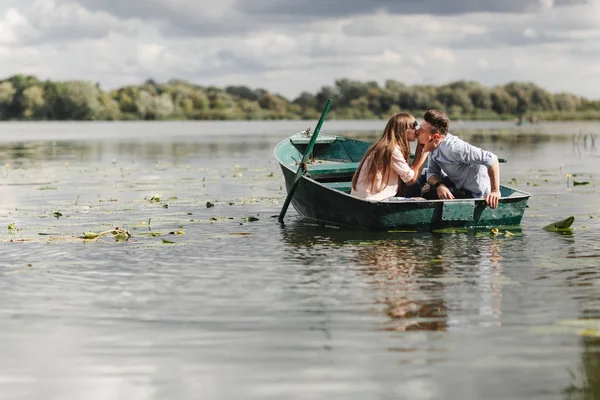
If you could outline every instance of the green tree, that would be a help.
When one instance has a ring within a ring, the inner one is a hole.
[[[269,93],[262,95],[258,102],[261,108],[271,111],[276,114],[283,114],[287,111],[286,101],[280,97]]]
[[[382,116],[389,106],[389,105],[384,107],[382,104],[382,92],[379,87],[375,86],[370,88],[367,93],[368,105],[369,110],[376,116]]]
[[[192,93],[191,98],[194,105],[194,109],[201,110],[206,110],[210,108],[210,103],[208,98],[203,90],[196,90]]]
[[[304,91],[293,101],[293,104],[297,104],[298,105],[304,109],[310,108],[314,108],[313,109],[317,107],[317,101],[316,96],[308,92]]]
[[[254,101],[246,99],[241,99],[238,105],[239,109],[243,112],[244,117],[242,118],[250,120],[260,119],[264,117],[264,112],[261,106],[258,101]]]
[[[138,113],[137,103],[131,95],[125,91],[120,91],[117,95],[118,103],[120,110],[125,113]]]
[[[5,81],[0,83],[0,119],[6,119],[8,116],[10,107],[12,104],[14,96],[16,91],[11,82]]]
[[[397,104],[404,110],[419,111],[417,110],[424,111],[432,108],[439,109],[443,109],[444,105],[437,99],[438,91],[436,87],[425,85],[418,85],[410,87],[404,87],[400,88],[397,97]]]
[[[100,98],[100,107],[97,116],[98,119],[103,120],[108,120],[112,121],[121,119],[121,111],[118,103],[110,94],[106,93],[101,93]]]
[[[231,95],[223,91],[219,90],[210,90],[208,93],[208,98],[209,104],[211,109],[222,110],[226,110],[231,109],[236,107],[235,103]]]
[[[184,115],[189,116],[193,114],[194,110],[194,103],[192,99],[190,98],[185,98],[181,103],[181,107],[184,114]]]
[[[34,118],[40,115],[43,110],[44,110],[46,103],[44,96],[44,92],[43,88],[37,85],[35,85],[28,88],[23,91],[22,96],[23,101],[25,110],[23,116],[27,118]]]
[[[491,94],[489,89],[478,85],[478,86],[472,88],[468,91],[468,95],[474,108],[481,110],[491,110],[493,102],[492,104]]]
[[[259,99],[259,95],[257,92],[246,86],[229,86],[224,90],[233,97],[237,97],[241,99],[247,99],[245,100],[255,101]]]
[[[62,92],[59,96],[57,100],[61,104],[61,108],[64,112],[63,119],[88,120],[96,119],[102,110],[102,106],[99,100],[100,94],[98,87],[90,82],[82,81],[69,81],[64,83]]]
[[[573,95],[569,93],[560,93],[554,96],[557,109],[561,111],[567,111],[567,112],[576,110],[579,103],[577,96]]]
[[[383,112],[386,113],[393,107],[395,106],[399,108],[397,105],[397,96],[395,92],[390,89],[386,88],[381,90],[380,95],[380,107]]]
[[[154,114],[156,119],[166,119],[173,114],[174,108],[173,102],[171,98],[168,93],[164,93],[159,96],[153,98],[154,102],[153,107],[154,105]]]
[[[474,110],[474,106],[468,93],[465,88],[459,87],[455,88],[447,87],[443,87],[438,93],[437,98],[444,106],[444,108],[448,110],[454,107],[454,113],[456,113],[456,110],[461,109],[460,113],[470,113]]]
[[[386,80],[385,84],[384,85],[384,89],[388,90],[393,93],[396,92],[396,93],[405,88],[407,87],[404,83],[394,80]]]
[[[367,82],[367,83],[354,80],[346,79],[335,80],[335,91],[337,95],[337,104],[341,107],[346,107],[350,104],[352,100],[357,99],[364,96],[368,96],[369,90],[373,88],[372,83]]]
[[[317,108],[321,108],[324,107],[329,99],[332,99],[333,103],[331,103],[336,105],[335,108],[339,108],[337,106],[339,98],[337,91],[333,87],[329,86],[323,86],[316,95]]]
[[[153,116],[154,98],[152,94],[145,90],[139,91],[139,97],[136,102],[136,106],[138,111],[140,115],[140,119],[144,120],[148,118],[148,116]]]
[[[513,110],[513,113],[521,117],[530,109],[531,105],[532,95],[535,88],[535,85],[528,83],[511,82],[505,86],[506,91],[514,98],[516,99],[516,106]]]
[[[496,113],[501,115],[508,114],[512,114],[517,106],[517,100],[508,93],[505,88],[501,86],[497,86],[491,91],[492,108]]]
[[[535,88],[531,94],[531,108],[534,110],[548,111],[552,111],[556,109],[556,106],[554,96],[550,93],[540,88]]]
[[[512,82],[506,85],[490,88],[471,81],[456,81],[442,86],[424,85],[409,86],[395,80],[387,80],[382,88],[374,81],[363,82],[349,79],[336,80],[334,86],[323,86],[315,94],[305,91],[292,101],[261,88],[253,89],[246,86],[228,86],[224,89],[213,86],[205,87],[182,80],[173,79],[161,84],[151,79],[140,85],[133,85],[103,92],[98,84],[82,81],[55,82],[49,81],[41,82],[34,76],[14,75],[0,82],[0,119],[93,119],[110,120],[140,118],[145,119],[230,119],[317,118],[329,98],[335,102],[329,118],[385,118],[400,111],[419,113],[431,108],[446,110],[454,118],[490,118],[497,114],[501,116],[522,116],[526,113],[538,112],[541,118],[600,118],[600,101],[587,99],[568,93],[553,94],[529,82]]]

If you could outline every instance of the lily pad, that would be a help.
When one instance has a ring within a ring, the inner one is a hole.
[[[442,229],[437,229],[432,231],[435,233],[449,234],[462,233],[468,233],[469,231],[468,229],[462,228],[446,228]]]
[[[259,221],[259,218],[253,217],[254,216],[249,216],[241,219],[243,220],[241,221],[246,222],[254,222]]]
[[[120,241],[128,241],[131,236],[132,235],[122,232],[115,235],[114,236],[115,240]]]
[[[573,224],[574,220],[574,216],[571,216],[567,218],[553,223],[545,226],[541,229],[548,231],[567,231],[572,229],[571,226]]]
[[[560,320],[556,322],[557,325],[566,326],[579,327],[577,328],[587,329],[600,330],[600,319],[587,319],[581,318],[583,319],[572,319]]]
[[[129,240],[132,236],[130,232],[125,229],[119,228],[117,227],[111,231],[115,240],[118,241],[125,241]]]

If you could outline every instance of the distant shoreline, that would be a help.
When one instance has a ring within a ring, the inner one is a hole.
[[[340,78],[331,86],[324,86],[316,93],[304,92],[292,100],[259,88],[253,89],[245,86],[207,87],[180,80],[171,80],[162,84],[149,79],[142,84],[105,91],[96,84],[86,81],[41,81],[33,76],[15,75],[0,81],[0,121],[134,121],[138,120],[205,121],[222,121],[314,120],[318,119],[322,108],[329,98],[334,101],[327,120],[384,120],[399,112],[410,112],[418,118],[429,108],[444,110],[453,121],[517,121],[530,122],[553,121],[600,121],[600,100],[591,100],[568,93],[551,93],[529,82],[516,82],[490,87],[475,82],[459,81],[440,86],[426,85],[409,86],[390,79],[381,87],[375,81],[363,82]]]
[[[154,123],[177,122],[187,122],[191,123],[198,122],[258,122],[313,121],[319,118],[288,118],[246,119],[187,119],[183,118],[155,119],[109,119],[105,120],[97,119],[24,119],[0,119],[0,123],[37,123],[35,122],[48,123],[84,122],[93,123]],[[513,123],[516,125],[534,125],[546,122],[600,122],[600,112],[599,115],[587,115],[583,116],[577,115],[543,116],[536,122],[525,121],[519,124],[516,116],[510,115],[499,118],[491,119],[460,117],[451,117],[452,123],[463,122],[498,122]],[[387,121],[386,117],[376,118],[337,118],[327,115],[327,121]],[[414,115],[419,118],[422,112],[415,112],[405,111]]]

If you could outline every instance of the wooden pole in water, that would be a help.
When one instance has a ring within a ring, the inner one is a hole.
[[[279,223],[283,224],[283,219],[286,213],[294,193],[299,182],[301,178],[305,171],[305,165],[312,151],[322,125],[324,121],[326,115],[331,105],[332,101],[333,100],[329,99],[322,113],[314,132],[311,137],[301,161],[294,180],[289,190],[286,198],[278,218]]]

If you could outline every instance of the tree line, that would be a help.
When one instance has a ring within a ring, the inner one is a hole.
[[[167,120],[171,119],[212,120],[317,119],[328,98],[334,101],[328,119],[384,119],[396,112],[406,111],[418,114],[430,108],[445,110],[452,119],[498,119],[533,118],[541,120],[581,120],[600,119],[600,100],[592,100],[569,93],[551,93],[530,82],[516,82],[490,87],[469,81],[458,81],[442,85],[408,85],[395,80],[387,80],[383,86],[374,81],[364,82],[348,79],[335,80],[334,85],[323,86],[316,93],[304,92],[292,100],[264,89],[253,89],[246,86],[228,86],[224,88],[197,85],[183,80],[171,80],[165,83],[158,83],[150,79],[141,84],[104,91],[99,85],[88,81],[42,81],[33,76],[15,75],[0,81],[0,120]]]

